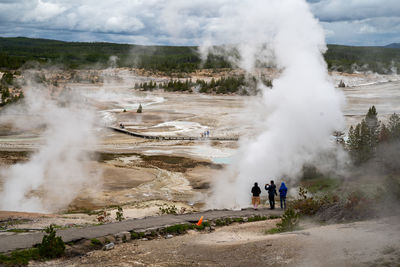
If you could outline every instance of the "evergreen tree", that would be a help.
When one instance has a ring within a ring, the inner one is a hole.
[[[379,133],[378,142],[381,143],[388,142],[391,138],[391,134],[389,130],[384,123],[382,123],[380,129]]]
[[[376,110],[374,106],[372,106],[361,123],[357,124],[355,128],[351,127],[350,128],[346,144],[354,163],[357,165],[367,161],[373,157],[376,149],[376,147],[380,138],[386,138],[382,135],[381,137],[379,130],[379,123]]]
[[[366,113],[365,121],[369,130],[369,132],[370,140],[369,140],[371,147],[375,148],[377,144],[379,132],[378,133],[379,127],[379,122],[377,116],[377,112],[375,106],[371,106],[373,107],[369,108],[367,115]]]
[[[139,106],[137,110],[137,113],[142,113],[142,107],[140,103]]]
[[[397,114],[395,113],[390,116],[388,124],[388,131],[389,129],[391,139],[400,140],[400,116]]]

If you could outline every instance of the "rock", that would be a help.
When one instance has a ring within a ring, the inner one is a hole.
[[[210,231],[215,231],[215,227],[211,226],[209,227],[210,229]]]
[[[172,238],[174,236],[170,234],[168,234],[168,236],[167,234],[165,238],[168,239]]]
[[[103,250],[110,250],[114,248],[115,247],[114,243],[110,242],[112,243],[109,243],[105,245],[104,244]]]
[[[147,241],[149,239],[147,238],[142,238],[141,240],[143,241]]]

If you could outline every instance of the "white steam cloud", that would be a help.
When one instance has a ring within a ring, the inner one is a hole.
[[[237,157],[223,177],[219,177],[214,187],[215,193],[208,203],[214,207],[234,208],[249,206],[250,190],[254,182],[265,183],[272,179],[279,182],[283,175],[294,177],[299,174],[304,163],[315,161],[321,153],[333,148],[330,137],[335,129],[341,129],[343,122],[341,107],[344,101],[343,95],[335,89],[329,80],[327,69],[322,54],[326,49],[323,30],[312,14],[305,0],[252,0],[248,1],[219,1],[220,7],[217,15],[211,19],[201,38],[203,45],[200,50],[204,55],[213,50],[211,45],[220,44],[236,49],[241,57],[233,63],[251,73],[258,64],[270,64],[272,60],[281,71],[281,76],[273,81],[273,90],[268,89],[260,83],[259,87],[262,91],[261,104],[253,105],[251,112],[256,112],[255,117],[259,118],[253,126],[258,132],[256,137],[242,137]],[[181,10],[177,9],[175,16],[179,21],[179,14],[185,13],[185,4]]]
[[[0,193],[0,210],[48,212],[64,208],[86,187],[93,189],[99,184],[99,173],[90,172],[87,165],[88,151],[93,148],[97,141],[93,129],[95,118],[94,110],[83,106],[79,101],[79,97],[64,96],[57,100],[44,93],[47,89],[32,86],[26,91],[23,105],[16,107],[11,107],[7,110],[10,115],[4,117],[13,117],[12,113],[24,111],[24,115],[13,121],[16,127],[24,129],[33,126],[44,125],[45,129],[41,136],[43,143],[27,162],[15,164],[6,169],[2,169],[0,174],[4,178],[3,189]]]

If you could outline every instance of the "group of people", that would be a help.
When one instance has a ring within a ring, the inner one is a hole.
[[[270,209],[275,209],[275,198],[278,194],[277,195],[276,184],[275,186],[273,179],[272,181],[271,179],[270,184],[265,184],[265,189],[268,193],[268,197],[269,201]],[[251,191],[252,195],[252,204],[255,210],[257,210],[258,206],[259,204],[260,206],[260,198],[261,190],[256,181]],[[281,209],[286,209],[286,200],[287,190],[288,190],[284,182],[282,182],[280,187],[279,189],[280,203]]]
[[[201,133],[201,138],[206,138],[210,136],[210,131],[208,130],[206,131]]]

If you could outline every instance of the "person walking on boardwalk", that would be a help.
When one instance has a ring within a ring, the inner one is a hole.
[[[280,203],[281,209],[286,209],[286,202],[287,188],[284,182],[282,182],[280,188],[279,187],[280,197]]]
[[[276,187],[273,180],[271,180],[270,184],[266,184],[264,189],[268,191],[268,195],[269,199],[270,209],[274,209],[275,207],[275,196],[277,196]]]
[[[257,210],[258,206],[260,203],[260,197],[261,191],[260,187],[259,187],[257,182],[255,182],[253,187],[252,188],[251,193],[252,191],[252,204],[254,208],[254,210]]]

